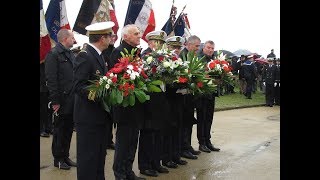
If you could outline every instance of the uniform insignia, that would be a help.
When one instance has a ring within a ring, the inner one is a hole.
[[[163,33],[165,32],[160,32],[160,38],[163,39],[165,34]]]
[[[87,50],[86,52],[83,48],[80,52],[80,53],[83,52],[87,53]]]
[[[99,75],[100,73],[100,71],[98,70],[96,70],[96,75]]]

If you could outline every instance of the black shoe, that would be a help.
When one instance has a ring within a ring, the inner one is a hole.
[[[41,132],[40,135],[42,137],[50,137],[50,134],[46,132]]]
[[[128,177],[128,175],[126,180],[146,180],[146,178],[136,176],[134,173],[133,175]],[[121,178],[121,180],[122,180],[122,179]]]
[[[205,152],[209,153],[212,151],[205,145],[199,145],[199,150]]]
[[[54,161],[54,166],[59,168],[60,169],[66,170],[70,170],[71,167],[63,161]]]
[[[218,148],[214,147],[211,143],[208,143],[207,146],[211,151],[220,151],[220,148]]]
[[[77,164],[69,158],[65,158],[64,160],[65,162],[68,166],[77,167]]]
[[[158,174],[155,170],[149,169],[147,170],[140,170],[140,173],[146,175],[146,176],[150,176],[157,177],[158,175]]]
[[[155,169],[157,172],[162,173],[169,173],[169,170],[166,168],[160,165],[159,167]]]
[[[173,160],[174,163],[181,165],[186,165],[188,162],[184,160],[180,159],[178,160]]]
[[[161,164],[169,168],[177,168],[178,166],[175,162],[171,161],[167,162]]]
[[[110,149],[115,150],[115,145],[116,144],[112,143],[108,145],[107,144],[107,149]]]
[[[193,149],[193,148],[190,150],[189,151],[194,155],[199,155],[201,152]]]
[[[190,152],[188,151],[184,151],[183,153],[182,151],[181,157],[182,157],[189,159],[198,159],[198,157],[194,155]]]

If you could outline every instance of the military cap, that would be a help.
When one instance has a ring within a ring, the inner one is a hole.
[[[167,45],[176,46],[183,46],[183,45],[185,41],[183,37],[179,36],[171,36],[173,37],[169,37],[166,41]]]
[[[91,34],[113,34],[113,32],[112,28],[115,24],[115,23],[111,21],[106,21],[108,22],[99,22],[89,25],[85,28],[88,32],[89,36]]]
[[[252,54],[247,57],[248,58],[253,58],[255,56]]]
[[[159,40],[165,42],[165,39],[167,36],[166,32],[165,32],[162,30],[158,31],[153,31],[149,32],[146,36],[146,38],[148,41],[151,40]]]

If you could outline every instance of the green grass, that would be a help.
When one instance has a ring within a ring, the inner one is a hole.
[[[232,94],[226,94],[223,96],[216,97],[215,111],[217,111],[225,109],[231,109],[244,107],[248,107],[260,105],[264,105],[265,103],[265,95],[259,90],[256,91],[256,93],[252,93],[252,99],[246,99],[246,97],[242,94],[239,93],[239,89],[237,88],[235,88],[236,93]]]

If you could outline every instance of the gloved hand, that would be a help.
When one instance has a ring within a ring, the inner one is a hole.
[[[264,87],[266,85],[264,81],[263,84]]]
[[[175,92],[177,93],[181,93],[183,95],[188,94],[188,90],[186,89],[179,89]]]
[[[279,83],[279,88],[280,86],[280,81]]]
[[[276,81],[274,84],[274,87],[278,86],[277,85]]]

